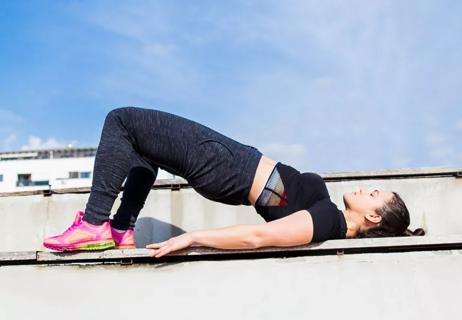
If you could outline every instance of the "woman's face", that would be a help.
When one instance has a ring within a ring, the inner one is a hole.
[[[360,213],[373,213],[377,209],[381,209],[384,205],[392,200],[394,196],[392,192],[385,191],[376,189],[371,191],[367,191],[360,189],[357,191],[349,193],[345,193],[343,196],[345,207]]]

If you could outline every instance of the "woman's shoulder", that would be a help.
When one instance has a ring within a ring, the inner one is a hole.
[[[342,211],[338,209],[337,205],[330,200],[330,198],[325,198],[318,201],[307,209],[312,218],[314,231],[313,242],[324,241],[330,239],[344,239],[346,234],[346,223]]]

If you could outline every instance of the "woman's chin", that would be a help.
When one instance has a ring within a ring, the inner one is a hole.
[[[348,202],[349,204],[349,199],[351,194],[349,193],[344,193],[343,196],[343,200],[345,208],[348,209],[349,207]]]

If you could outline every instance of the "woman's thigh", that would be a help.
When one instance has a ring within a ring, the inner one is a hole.
[[[192,187],[206,198],[224,203],[237,205],[240,204],[249,204],[248,200],[248,196],[258,164],[262,154],[256,148],[242,144],[225,136],[211,132],[208,136],[197,141],[195,148],[189,154],[189,161],[191,161],[191,169],[188,180]]]
[[[123,108],[126,113],[127,128],[134,139],[134,145],[138,152],[154,164],[176,175],[182,176],[201,194],[210,199],[232,204],[239,204],[245,195],[243,202],[247,202],[247,194],[254,176],[261,154],[256,148],[243,144],[197,122],[166,112],[150,109],[129,107]]]

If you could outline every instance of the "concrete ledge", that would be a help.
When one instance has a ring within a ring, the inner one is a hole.
[[[35,188],[32,190],[21,191],[5,192],[0,192],[0,197],[18,196],[39,195],[49,196],[53,194],[69,194],[90,193],[92,187],[88,186],[88,187],[61,188],[52,189],[48,187]],[[168,189],[177,190],[183,187],[189,187],[188,181],[180,177],[173,179],[157,179],[151,189]]]
[[[292,247],[267,247],[255,249],[224,250],[199,246],[195,246],[175,252],[160,258],[154,258],[150,256],[151,250],[147,249],[111,250],[92,252],[53,252],[43,251],[21,252],[8,252],[0,253],[0,265],[43,264],[64,264],[80,262],[94,262],[98,263],[115,262],[124,264],[141,263],[176,262],[180,261],[203,260],[244,259],[253,259],[273,257],[287,257],[321,255],[338,255],[352,253],[377,253],[439,250],[462,249],[462,234],[460,235],[408,237],[374,238],[358,239],[332,240],[324,242]]]
[[[453,168],[431,167],[423,167],[421,168],[388,169],[382,170],[377,170],[353,172],[320,173],[320,175],[327,181],[344,181],[353,180],[376,179],[398,179],[415,178],[438,177],[451,177],[462,178],[462,168]]]
[[[0,265],[5,264],[9,262],[15,262],[19,263],[24,262],[33,262],[37,261],[37,251],[24,251],[22,252],[0,252]]]
[[[462,178],[462,168],[451,168],[430,167],[426,168],[387,169],[383,170],[367,171],[351,172],[319,173],[326,182],[359,180],[388,179],[405,179],[416,178],[439,177],[451,177]],[[87,187],[51,189],[47,187],[28,191],[4,192],[0,193],[0,197],[16,196],[39,195],[49,196],[53,194],[61,194],[90,193],[91,187]],[[185,178],[177,177],[173,179],[157,179],[151,189],[165,189],[178,190],[187,187],[191,187]]]

